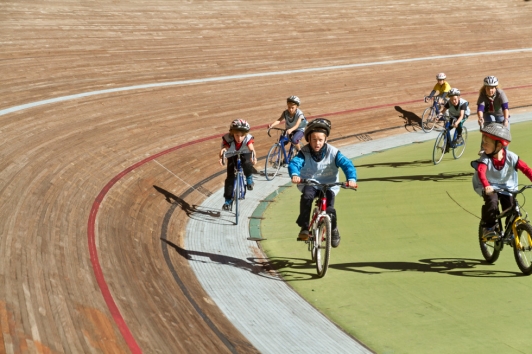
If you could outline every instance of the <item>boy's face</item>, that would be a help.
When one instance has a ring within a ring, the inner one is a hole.
[[[439,85],[442,85],[445,81],[445,79],[438,79],[437,81]]]
[[[460,99],[460,96],[451,96],[449,99],[451,103],[455,106],[459,103]]]
[[[242,143],[244,139],[248,133],[247,132],[237,131],[231,131],[235,140],[238,144]]]
[[[310,142],[309,143],[313,151],[317,152],[323,147],[326,142],[326,134],[321,132],[312,132],[309,138]]]
[[[486,86],[485,85],[485,90],[487,95],[490,96],[491,96],[495,95],[496,91],[496,87]]]
[[[482,138],[482,148],[485,152],[486,154],[490,154],[494,152],[496,147],[495,144],[495,140],[494,140],[490,138],[485,135],[483,135]]]
[[[290,115],[292,116],[294,115],[296,111],[298,106],[295,103],[289,102],[287,104],[287,109]]]

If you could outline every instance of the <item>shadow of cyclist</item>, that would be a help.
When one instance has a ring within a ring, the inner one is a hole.
[[[185,212],[188,217],[190,217],[194,214],[200,214],[215,218],[219,218],[221,214],[219,210],[210,210],[206,208],[200,207],[196,205],[191,205],[183,199],[160,187],[154,185],[153,188],[163,195],[168,203],[177,205]]]
[[[421,130],[421,125],[422,119],[418,115],[413,112],[404,110],[400,106],[396,106],[394,107],[396,111],[402,114],[403,115],[399,117],[404,120],[404,124],[405,128],[409,131],[414,131]],[[411,129],[408,128],[411,127]]]
[[[368,178],[364,178],[357,180],[360,182],[376,181],[391,182],[397,183],[399,182],[422,181],[431,181],[435,182],[446,181],[452,180],[458,182],[469,180],[472,175],[473,177],[473,172],[458,172],[454,173],[441,173],[434,175],[418,175],[396,176],[382,177]]]
[[[391,167],[395,168],[406,167],[417,167],[425,165],[432,165],[434,161],[430,160],[417,160],[415,161],[393,162],[372,163],[366,164],[356,165],[357,168],[364,167],[372,168],[377,167]]]

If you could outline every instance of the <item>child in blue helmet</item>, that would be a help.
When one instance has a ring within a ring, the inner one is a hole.
[[[225,134],[222,139],[221,149],[219,153],[219,162],[222,166],[224,152],[227,158],[227,176],[225,180],[224,196],[225,200],[223,207],[224,210],[229,210],[231,205],[235,174],[235,168],[237,157],[234,153],[239,150],[242,154],[240,155],[242,168],[246,177],[247,189],[252,190],[254,185],[252,176],[253,166],[257,161],[254,145],[254,137],[249,132],[251,127],[246,120],[238,119],[233,121],[230,125],[229,133]]]
[[[341,168],[345,174],[347,179],[347,186],[351,188],[357,188],[357,184],[356,180],[357,176],[355,167],[351,161],[346,157],[336,148],[331,145],[327,144],[327,138],[330,134],[331,124],[329,120],[322,118],[317,118],[308,124],[304,132],[305,139],[308,143],[300,151],[290,163],[288,167],[289,174],[292,179],[292,183],[300,183],[301,179],[311,179],[321,183],[333,183],[339,181],[339,168]],[[297,186],[302,193],[300,201],[300,213],[296,222],[301,229],[297,240],[306,241],[309,237],[309,223],[313,200],[317,197],[318,191],[314,186],[306,185]],[[339,192],[339,187],[334,187],[327,191],[327,212],[331,217],[332,236],[331,241],[332,247],[337,247],[340,242],[340,235],[337,226],[337,219],[334,207],[335,195]]]
[[[269,129],[279,124],[284,120],[285,122],[286,131],[292,143],[298,151],[301,149],[300,145],[300,141],[303,137],[305,128],[307,124],[307,121],[303,113],[299,108],[300,104],[300,99],[296,96],[291,96],[287,98],[287,108],[276,121],[269,125]]]

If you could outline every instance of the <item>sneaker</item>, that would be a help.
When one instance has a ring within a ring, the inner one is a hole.
[[[498,239],[500,237],[498,225],[495,225],[495,226],[488,228],[489,227],[484,227],[483,230],[483,240],[489,241]]]
[[[463,137],[460,135],[459,137],[458,135],[455,141],[455,145],[458,146],[463,144],[464,142]]]
[[[226,199],[222,207],[223,210],[229,211],[231,209],[232,203],[232,199]]]
[[[331,235],[332,233],[331,244],[333,248],[334,248],[338,247],[341,238],[339,233],[338,228],[334,228],[336,229],[333,229]]]
[[[309,238],[310,233],[309,232],[308,228],[302,227],[297,238],[298,241],[307,241]]]
[[[254,183],[253,181],[253,177],[251,176],[247,177],[246,178],[247,189],[251,191],[252,190],[253,190]]]

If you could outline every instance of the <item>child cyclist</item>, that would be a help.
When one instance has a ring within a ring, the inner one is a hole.
[[[476,192],[483,197],[484,201],[481,213],[483,225],[483,236],[487,239],[492,239],[499,236],[498,222],[496,218],[499,214],[498,201],[504,211],[513,205],[513,196],[506,192],[496,192],[495,188],[505,188],[513,191],[518,189],[518,179],[517,170],[522,171],[532,182],[532,169],[514,153],[510,151],[506,148],[511,141],[511,135],[508,128],[499,123],[492,123],[481,128],[483,153],[479,159],[472,162],[472,166],[476,171],[473,178],[473,186]]]
[[[483,86],[480,90],[477,102],[477,110],[478,122],[480,126],[494,122],[501,123],[507,128],[509,125],[509,105],[507,97],[503,90],[498,87],[499,83],[497,78],[494,76],[487,76],[484,80]]]
[[[454,128],[456,129],[457,135],[455,143],[460,143],[462,139],[463,124],[468,118],[470,114],[470,110],[468,101],[460,97],[460,91],[455,88],[450,89],[448,94],[449,100],[443,107],[441,114],[443,115],[447,111],[448,111],[450,119],[453,119],[452,123]]]
[[[346,157],[336,148],[327,143],[327,138],[330,134],[331,124],[329,120],[322,118],[317,118],[309,123],[304,132],[305,139],[308,143],[300,151],[287,167],[293,183],[300,183],[302,179],[310,179],[322,183],[334,183],[339,181],[339,168],[341,168],[347,177],[347,186],[353,188],[357,188],[356,176],[356,170],[352,162]],[[309,240],[309,222],[313,200],[318,196],[318,188],[308,185],[299,185],[298,188],[302,193],[300,201],[300,213],[296,222],[301,229],[297,239],[303,241]],[[334,204],[335,196],[340,188],[336,186],[327,191],[327,212],[331,217],[332,236],[331,241],[332,247],[337,247],[340,242],[340,235],[337,226],[337,219]]]
[[[300,141],[304,135],[304,130],[307,124],[307,121],[302,111],[298,108],[300,104],[300,99],[296,96],[291,96],[287,98],[287,108],[281,115],[278,119],[267,127],[271,128],[279,124],[284,120],[285,122],[286,131],[292,143],[298,151],[301,149],[300,145]]]
[[[438,92],[437,98],[440,102],[438,103],[443,104],[447,101],[446,100],[447,94],[451,88],[450,84],[446,81],[446,77],[445,73],[441,72],[443,73],[438,73],[436,76],[437,82],[433,88],[433,89],[429,95],[425,97],[425,102],[427,102],[432,99],[434,95]],[[438,113],[440,112],[435,112]]]
[[[224,194],[225,202],[223,206],[223,210],[229,210],[232,203],[232,197],[235,175],[235,169],[237,158],[235,152],[240,151],[241,164],[246,177],[247,189],[252,190],[254,184],[252,174],[253,166],[257,161],[254,145],[254,140],[253,135],[249,134],[250,126],[247,121],[240,119],[233,121],[230,125],[229,132],[222,137],[221,149],[219,155],[221,166],[223,163],[224,152],[227,158],[227,176],[225,180],[225,185]]]

